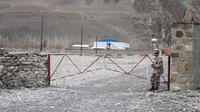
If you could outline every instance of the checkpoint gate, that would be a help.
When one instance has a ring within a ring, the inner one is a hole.
[[[72,76],[79,75],[81,74],[90,72],[105,69],[111,71],[120,73],[128,75],[147,80],[151,80],[150,79],[134,74],[132,74],[132,70],[133,72],[135,68],[137,68],[140,63],[146,58],[150,61],[151,64],[154,64],[152,60],[149,55],[141,55],[142,59],[137,62],[135,66],[134,65],[130,71],[126,70],[116,62],[112,59],[113,55],[112,54],[100,55],[95,55],[98,57],[90,63],[87,67],[82,70],[74,62],[74,61],[68,56],[72,54],[64,54],[56,67],[51,74],[51,55],[49,55],[48,60],[49,64],[48,65],[48,75],[49,87],[52,81],[58,80],[56,79],[52,79],[52,78],[55,74],[55,73],[63,61],[64,58],[66,57],[70,62],[73,66],[74,67],[76,68],[77,72],[69,75],[63,76],[58,79],[60,79]],[[168,90],[169,90],[170,83],[169,78],[170,80],[170,55],[168,55],[168,66],[167,64],[168,70],[168,80],[165,79],[161,73],[160,74],[162,78],[165,81],[161,82],[157,81],[158,82],[166,85]],[[101,58],[109,60],[105,63],[104,62],[104,67],[99,67],[95,69],[91,70],[89,70],[99,59],[100,61],[100,57]],[[108,61],[117,67],[119,69],[113,69],[106,66],[106,64]]]

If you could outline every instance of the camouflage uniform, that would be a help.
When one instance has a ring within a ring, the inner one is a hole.
[[[151,77],[151,85],[158,88],[160,84],[160,75],[164,73],[163,66],[163,61],[162,57],[158,57],[160,56],[156,57],[155,56],[154,63],[156,67],[153,67],[153,73]]]

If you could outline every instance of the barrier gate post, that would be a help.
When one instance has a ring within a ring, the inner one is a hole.
[[[50,53],[48,56],[48,84],[50,87]]]
[[[168,92],[170,89],[170,55],[168,55],[168,83],[167,81],[168,85]]]

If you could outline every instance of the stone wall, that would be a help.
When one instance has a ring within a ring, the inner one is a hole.
[[[12,53],[12,54],[7,52],[3,49],[0,49],[0,61],[1,59],[0,66],[0,88],[6,88],[8,89],[25,87],[29,88],[36,87],[44,87],[48,85],[48,57],[49,56],[40,54],[32,53]]]
[[[197,48],[200,48],[200,32],[200,24],[198,23],[173,23],[172,28],[171,50],[172,63],[170,77],[170,90],[172,90],[176,88],[178,88],[182,90],[185,89],[198,89],[200,86],[200,80],[199,82],[200,76],[200,69],[199,71],[200,63],[200,50]]]

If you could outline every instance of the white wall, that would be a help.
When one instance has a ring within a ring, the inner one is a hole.
[[[110,43],[110,49],[118,49],[122,50],[128,48],[126,47],[130,47],[130,44],[122,42],[109,42],[108,43]],[[106,50],[107,47],[107,42],[102,42],[97,42],[97,48],[105,48]],[[94,44],[92,48],[94,48],[92,49],[96,48],[96,42],[94,42]]]
[[[97,42],[97,48],[106,48],[107,47],[107,43],[103,42]],[[94,48],[92,49],[96,48],[96,42],[94,42],[94,44],[92,48]]]
[[[125,49],[128,48],[130,48],[130,44],[126,43],[124,43],[125,45],[124,44]]]
[[[124,43],[122,42],[112,42],[112,44],[116,47],[110,48],[113,49],[124,49]]]

